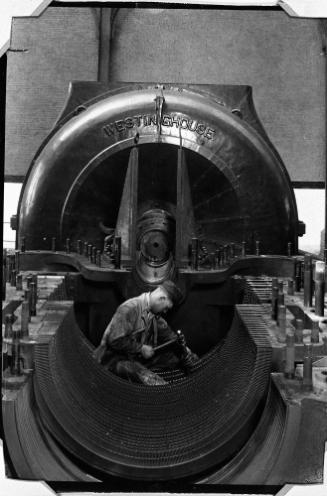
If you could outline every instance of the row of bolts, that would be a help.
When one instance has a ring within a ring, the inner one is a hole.
[[[235,243],[231,243],[215,250],[215,252],[209,253],[207,247],[200,245],[200,239],[194,237],[191,241],[191,266],[192,270],[198,270],[201,258],[200,251],[200,247],[203,253],[203,257],[209,258],[212,266],[214,269],[227,264],[236,257],[236,250]],[[95,264],[100,267],[102,259],[101,251],[87,241],[77,240],[76,245],[76,251],[79,255],[83,255],[88,258],[90,262]],[[117,270],[121,268],[121,236],[115,236],[113,240],[113,258],[114,266]],[[70,253],[73,251],[73,247],[70,238],[66,238],[65,248],[66,253]],[[247,250],[247,245],[245,241],[242,241],[241,246],[241,251],[240,256],[245,258]],[[261,251],[260,242],[258,239],[255,243],[254,255],[259,256]],[[55,237],[51,237],[51,251],[57,251],[57,241]],[[21,242],[21,250],[22,252],[26,251],[26,244],[25,237],[22,237]],[[292,244],[290,241],[287,245],[287,255],[292,257]]]
[[[199,238],[191,238],[191,270],[198,270],[201,259],[206,258],[210,262],[212,269],[217,269],[221,266],[228,265],[232,259],[233,259],[237,256],[245,257],[247,253],[247,245],[246,241],[242,241],[240,249],[240,254],[236,256],[236,247],[234,242],[217,249],[213,252],[209,253],[207,248],[201,245]],[[261,244],[258,239],[255,243],[254,255],[259,256],[261,253]],[[292,244],[290,241],[287,245],[287,255],[292,257]],[[200,248],[203,253],[203,258],[200,254]]]
[[[311,329],[311,343],[304,343],[303,339],[304,323],[302,319],[295,319],[295,329],[288,329],[286,333],[286,307],[284,303],[283,281],[273,278],[272,283],[271,314],[272,319],[276,321],[279,328],[280,335],[279,340],[286,343],[285,377],[289,379],[293,379],[295,375],[295,344],[304,344],[303,363],[303,386],[309,389],[312,389],[312,364],[313,360],[312,351],[312,344],[319,343],[319,321],[313,321]],[[313,289],[313,279],[314,281],[315,311],[316,316],[324,316],[325,276],[325,262],[319,261],[315,261],[314,279],[313,274],[312,256],[306,254],[304,258],[304,263],[300,262],[296,263],[295,281],[292,279],[288,280],[287,295],[294,295],[294,291],[300,292],[302,286],[304,290],[304,307],[312,307]],[[324,350],[327,350],[327,336],[323,336]]]
[[[77,240],[76,245],[76,253],[80,255],[84,256],[88,258],[90,262],[95,264],[100,268],[102,264],[102,255],[101,250],[98,249],[93,245],[87,241]],[[115,236],[113,241],[114,251],[114,265],[116,269],[121,269],[121,236]],[[70,238],[66,238],[65,243],[65,252],[68,254],[74,251],[74,247],[72,242]],[[57,243],[57,239],[53,236],[51,239],[51,251],[55,252],[58,251]],[[26,238],[22,236],[20,244],[20,251],[25,253],[26,249]]]
[[[11,372],[15,374],[19,373],[20,367],[19,339],[28,336],[28,324],[32,316],[36,316],[37,290],[37,275],[27,276],[27,288],[24,293],[24,299],[21,312],[21,330],[12,329],[12,325],[14,320],[12,315],[5,315],[5,338],[12,338],[12,359]],[[304,306],[312,306],[313,287],[312,280],[312,258],[309,254],[304,256],[304,263],[296,263],[295,281],[288,280],[288,294],[294,294],[294,281],[296,291],[300,291],[302,279],[304,290]],[[272,282],[272,318],[277,320],[282,336],[286,331],[286,308],[284,304],[283,284],[273,277]],[[3,295],[5,295],[5,282],[9,282],[18,290],[22,290],[22,275],[18,273],[19,269],[19,257],[20,251],[16,250],[14,255],[7,255],[4,249]],[[286,334],[286,361],[285,376],[294,377],[294,342],[303,343],[303,323],[302,319],[296,319],[296,326],[295,333],[289,330]],[[317,316],[324,316],[325,276],[325,262],[317,261],[315,265],[315,312]],[[90,261],[96,263],[101,267],[101,252],[89,243],[77,240],[77,253],[88,257]],[[312,346],[305,344],[304,363],[304,375],[312,373]],[[192,238],[192,257],[191,264],[193,269],[198,270],[199,252],[199,238]],[[121,237],[115,237],[114,243],[115,251],[115,267],[120,268],[121,252]],[[311,339],[312,343],[319,342],[319,322],[313,322],[312,326]],[[235,257],[234,244],[230,244],[228,251],[231,258]],[[71,253],[70,238],[66,239],[66,252]],[[223,258],[219,249],[216,254],[219,264]],[[56,238],[52,238],[52,250],[56,252]],[[242,256],[245,256],[246,243],[242,241]],[[260,255],[259,242],[256,242],[256,255]],[[25,242],[23,238],[21,248],[25,251]],[[288,243],[288,253],[292,251],[291,243]]]
[[[24,299],[21,305],[21,322],[20,329],[12,327],[16,319],[13,313],[5,315],[5,323],[4,338],[12,340],[11,345],[11,357],[10,370],[11,374],[17,376],[21,375],[21,360],[22,362],[20,346],[21,344],[21,339],[28,338],[29,334],[29,322],[31,322],[31,317],[36,316],[37,294],[37,274],[29,275],[26,279],[27,287],[24,291]],[[16,290],[23,290],[22,275],[18,273],[16,277],[11,272],[11,278],[6,282],[10,282],[12,286],[15,286],[14,281],[16,279]],[[8,270],[6,274],[10,274]]]
[[[37,292],[37,275],[29,275],[26,279],[27,287],[24,291],[24,299],[21,306],[21,329],[12,328],[15,321],[14,313],[5,315],[5,326],[4,337],[12,340],[11,347],[11,360],[10,371],[12,375],[21,375],[21,366],[20,339],[28,337],[29,333],[29,324],[32,316],[36,316]],[[9,282],[11,286],[16,288],[17,291],[23,291],[23,280],[22,275],[19,271],[19,261],[20,253],[25,251],[25,238],[21,239],[21,250],[15,250],[15,254],[8,254],[6,249],[3,250],[3,266],[2,289],[2,299],[6,300],[6,283]],[[86,256],[91,262],[101,266],[101,252],[95,248],[92,244],[78,240],[77,243],[77,253]],[[115,251],[115,267],[120,269],[121,257],[121,237],[116,236],[114,241]],[[70,239],[66,238],[66,253],[71,253],[72,249]],[[52,238],[52,251],[56,251],[56,238]]]

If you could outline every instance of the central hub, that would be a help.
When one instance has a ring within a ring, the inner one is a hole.
[[[172,215],[168,211],[161,209],[155,208],[147,211],[139,218],[137,225],[137,250],[138,254],[136,266],[136,270],[142,281],[152,284],[161,282],[174,269],[173,254],[175,235],[175,221]]]

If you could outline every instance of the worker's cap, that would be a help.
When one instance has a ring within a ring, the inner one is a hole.
[[[162,283],[159,287],[163,288],[173,303],[173,304],[177,306],[177,305],[181,304],[184,298],[184,295],[180,288],[173,282],[171,280],[167,280]]]

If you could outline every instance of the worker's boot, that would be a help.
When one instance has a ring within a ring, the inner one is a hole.
[[[140,380],[140,382],[146,385],[152,386],[157,385],[162,385],[167,384],[167,381],[166,381],[157,374],[147,369],[144,369],[137,374]]]
[[[116,374],[123,378],[127,379],[133,382],[140,382],[146,385],[161,385],[166,384],[166,381],[157,374],[148,369],[140,363],[136,361],[134,362],[125,360],[117,362],[115,370]]]

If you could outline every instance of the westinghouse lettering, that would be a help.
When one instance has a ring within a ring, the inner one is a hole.
[[[176,127],[194,132],[210,140],[215,136],[215,130],[207,126],[205,123],[185,117],[175,114],[163,114],[161,121],[161,126],[168,127]],[[137,115],[129,117],[106,124],[103,128],[104,133],[108,136],[112,136],[113,135],[135,127],[157,126],[158,122],[157,115],[153,114],[154,115]]]

